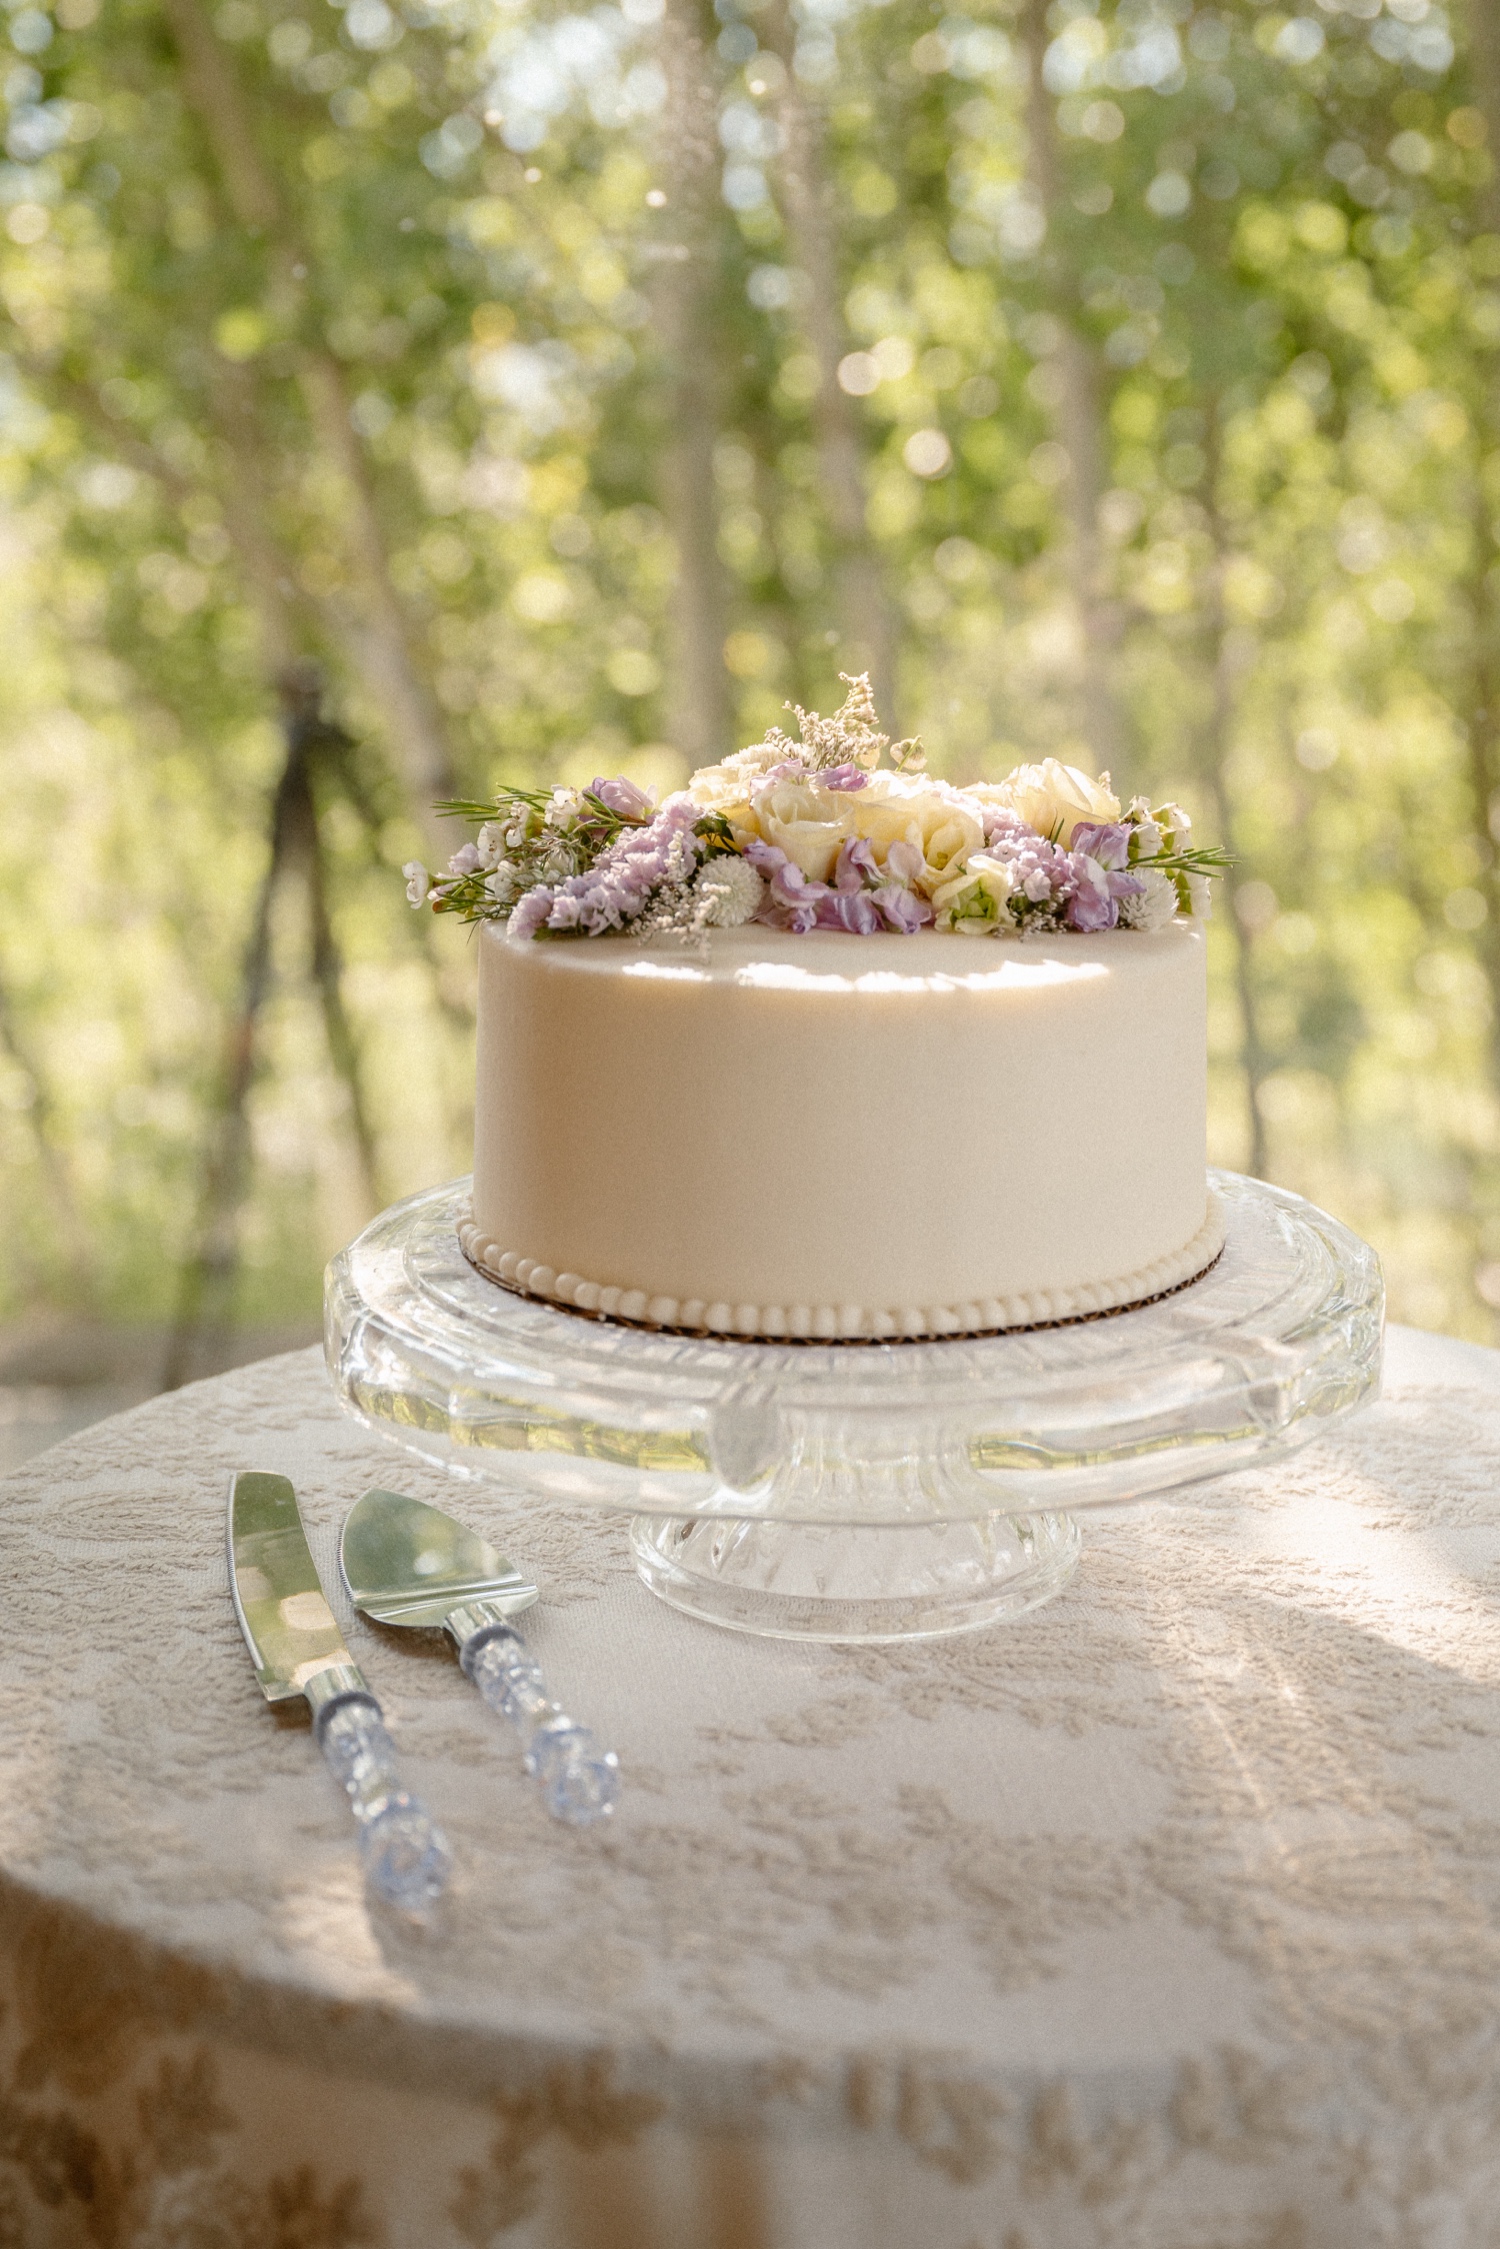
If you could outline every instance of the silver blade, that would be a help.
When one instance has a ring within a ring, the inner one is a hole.
[[[308,1546],[294,1489],[287,1477],[243,1471],[231,1479],[228,1530],[230,1586],[236,1612],[263,1693],[272,1703],[306,1693],[309,1681],[336,1664],[355,1670],[338,1626],[329,1607]]]
[[[435,1507],[397,1493],[372,1489],[359,1500],[346,1518],[341,1539],[341,1566],[351,1598],[362,1612],[386,1624],[441,1627],[454,1610],[479,1598],[498,1603],[508,1615],[532,1604],[538,1589],[484,1539]]]

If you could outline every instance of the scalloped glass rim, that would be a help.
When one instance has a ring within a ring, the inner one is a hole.
[[[1374,1397],[1379,1386],[1384,1300],[1377,1256],[1350,1230],[1294,1193],[1218,1170],[1209,1177],[1228,1207],[1224,1255],[1204,1278],[1153,1305],[1068,1326],[995,1336],[848,1346],[702,1339],[628,1327],[513,1294],[478,1275],[463,1256],[455,1231],[469,1181],[434,1188],[387,1209],[327,1268],[324,1348],[339,1400],[372,1430],[458,1473],[625,1513],[876,1526],[1097,1507],[1150,1498],[1295,1449]]]

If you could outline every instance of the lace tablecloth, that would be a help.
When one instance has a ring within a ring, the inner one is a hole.
[[[1500,1354],[1396,1330],[1383,1403],[1289,1465],[1215,1486],[1196,1503],[1094,1521],[1074,1588],[1025,1622],[911,1649],[815,1650],[722,1634],[658,1607],[635,1581],[620,1520],[562,1513],[410,1463],[337,1413],[315,1353],[266,1362],[101,1423],[0,1483],[0,2249],[1106,2249],[1459,2249],[1493,2243],[1500,2196],[1500,1625]],[[466,1514],[543,1580],[527,1629],[556,1693],[620,1750],[627,1790],[611,1831],[575,1834],[549,1823],[512,1747],[439,1644],[347,1627],[460,1862],[445,1920],[425,1938],[373,1919],[361,1895],[350,1823],[306,1732],[261,1703],[225,1594],[225,1481],[241,1465],[293,1476],[331,1589],[337,1521],[368,1483],[394,1482]]]

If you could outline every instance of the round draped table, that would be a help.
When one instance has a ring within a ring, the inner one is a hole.
[[[1025,1621],[926,1645],[830,1650],[727,1635],[657,1605],[636,1580],[623,1523],[444,1478],[341,1417],[316,1353],[279,1358],[159,1400],[57,1446],[0,1483],[0,2240],[13,2249],[1183,2249],[1426,2249],[1492,2242],[1500,2184],[1500,1620],[1500,1354],[1394,1330],[1383,1403],[1286,1465],[1205,1487],[1182,1503],[1089,1520],[1074,1587]],[[227,1476],[244,1466],[292,1476],[332,1598],[459,1863],[445,1911],[425,1933],[378,1917],[361,1894],[351,1823],[306,1730],[262,1704],[228,1603],[222,1537]],[[506,1729],[483,1709],[440,1642],[364,1626],[336,1591],[335,1536],[344,1509],[372,1483],[408,1489],[473,1521],[543,1583],[525,1627],[557,1696],[620,1751],[626,1790],[612,1828],[579,1834],[549,1822]]]

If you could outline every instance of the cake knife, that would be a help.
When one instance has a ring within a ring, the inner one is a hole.
[[[357,1502],[344,1522],[340,1548],[341,1567],[351,1599],[363,1613],[388,1626],[443,1628],[454,1643],[463,1669],[488,1705],[511,1721],[521,1739],[527,1770],[539,1781],[548,1810],[558,1819],[580,1827],[611,1816],[620,1790],[618,1760],[549,1698],[537,1664],[508,1620],[538,1598],[538,1589],[481,1537],[435,1507],[401,1494],[372,1489]]]
[[[330,1608],[309,1549],[294,1488],[287,1477],[242,1471],[231,1478],[228,1508],[228,1559],[231,1596],[262,1692],[269,1703],[305,1696],[319,1747],[352,1805],[367,1884],[385,1903],[417,1913],[435,1901],[447,1882],[451,1864],[449,1845],[422,1805],[401,1786],[379,1704],[349,1654]]]

